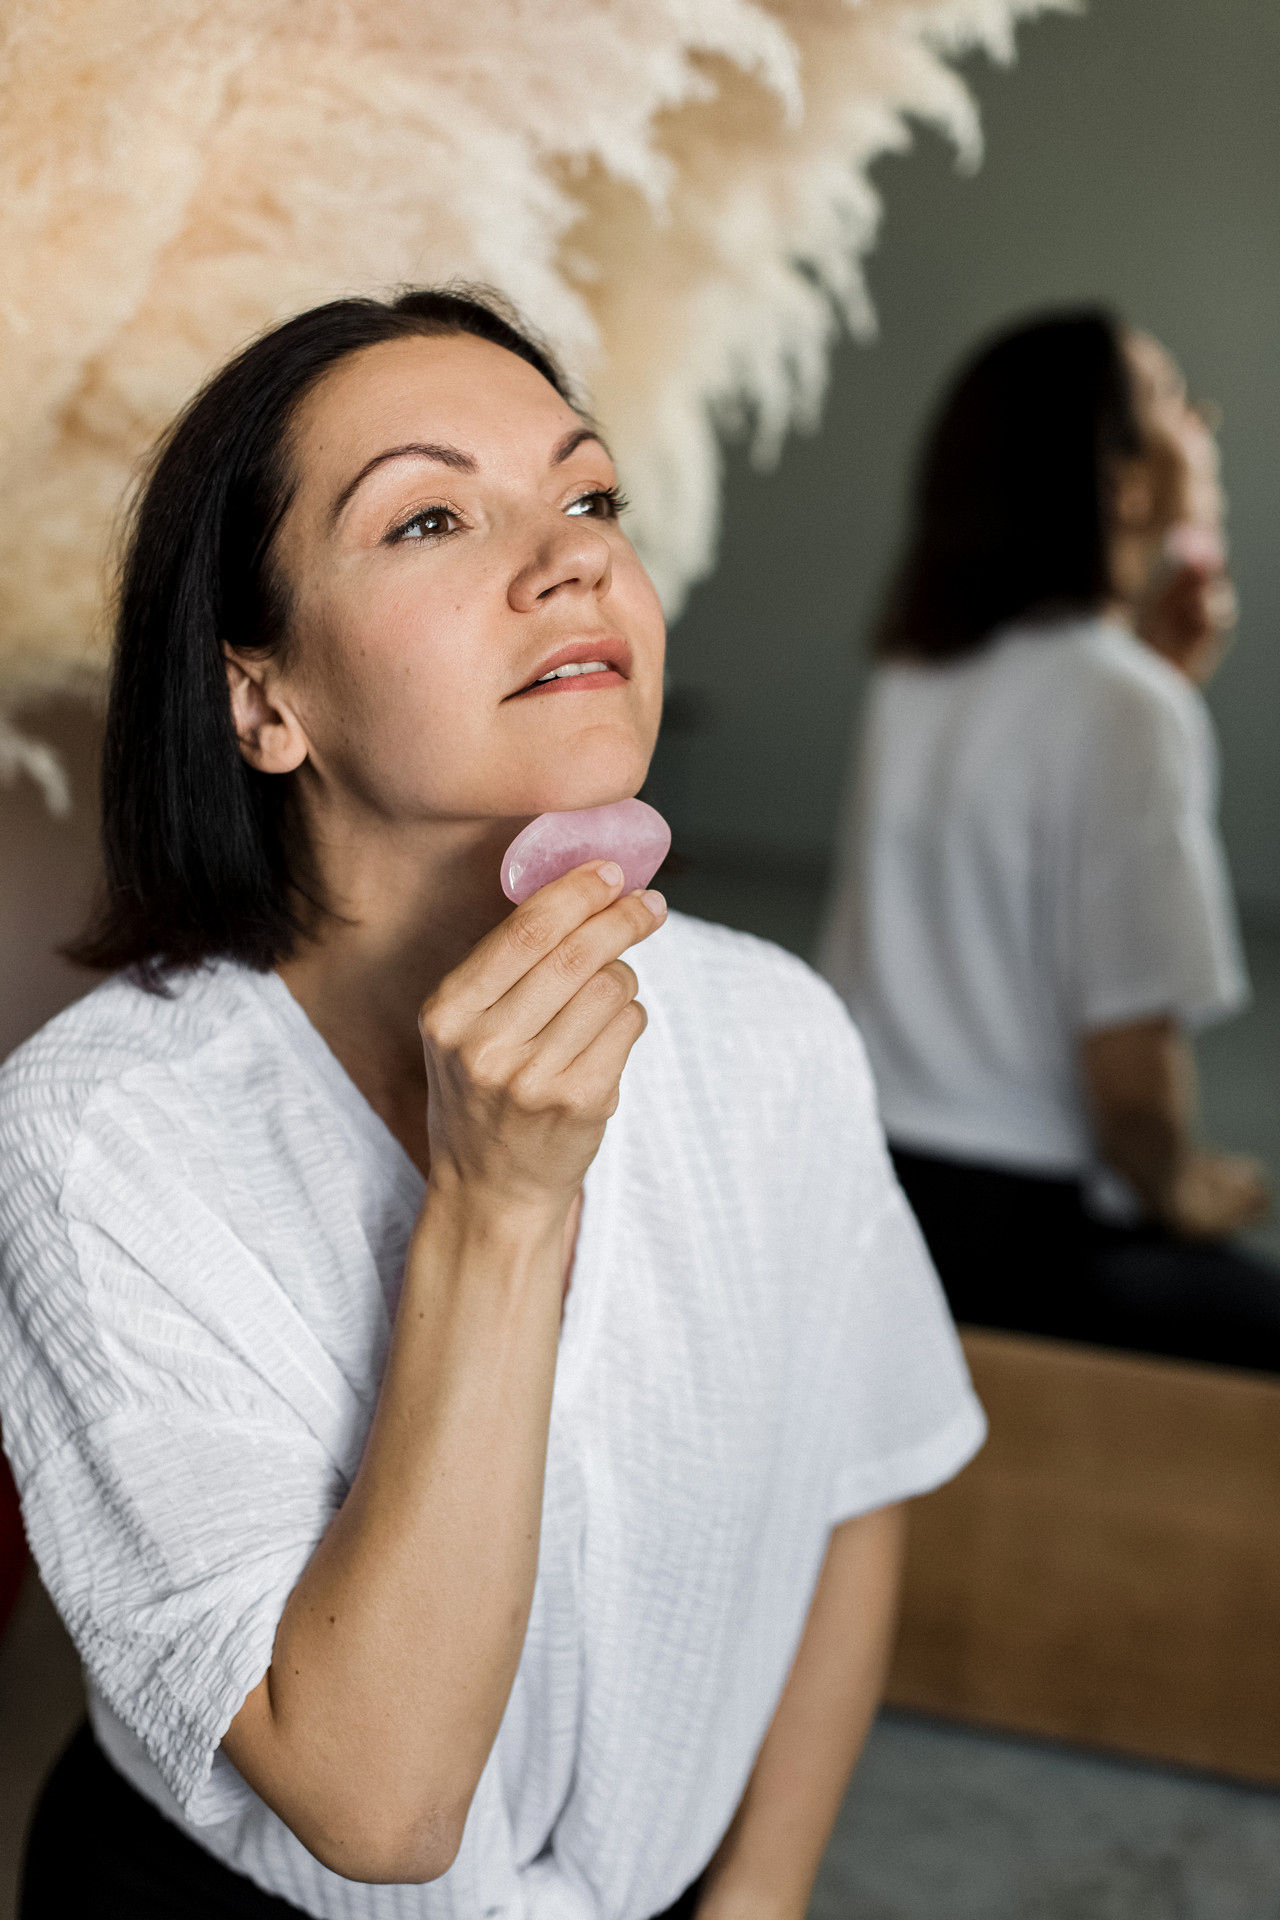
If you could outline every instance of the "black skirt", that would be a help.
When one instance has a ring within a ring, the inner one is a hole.
[[[1127,1227],[1097,1221],[1086,1210],[1079,1182],[945,1159],[894,1146],[894,1167],[920,1225],[957,1321],[982,1326],[1046,1335],[1127,1350],[1280,1372],[1280,1269],[1232,1241],[1188,1241],[1153,1223]]]
[[[308,1920],[301,1910],[224,1865],[158,1812],[105,1758],[85,1723],[57,1763],[40,1797],[29,1832],[19,1905],[20,1920],[185,1920]],[[692,1920],[700,1884],[695,1882],[659,1920]]]

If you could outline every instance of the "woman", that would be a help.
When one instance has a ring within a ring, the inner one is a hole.
[[[904,557],[882,622],[847,860],[825,935],[823,969],[852,1007],[868,1046],[897,1168],[960,1319],[1258,1365],[1280,1365],[1280,1276],[1226,1239],[1265,1210],[1266,1192],[1254,1161],[1204,1151],[1195,1143],[1189,1027],[1235,1010],[1246,991],[1216,819],[1216,760],[1209,716],[1196,684],[1212,672],[1234,609],[1223,566],[1216,447],[1165,350],[1097,310],[1036,319],[988,345],[960,375],[926,441]]]
[[[110,899],[84,954],[115,976],[20,1050],[2,1076],[3,1425],[39,1567],[86,1661],[92,1721],[46,1788],[29,1849],[23,1915],[67,1912],[77,1889],[96,1914],[590,1916],[799,1916],[876,1694],[888,1646],[902,1499],[956,1471],[982,1430],[940,1295],[877,1136],[868,1076],[839,1003],[796,961],[746,938],[666,915],[659,893],[624,895],[613,863],[592,861],[511,911],[497,885],[501,850],[531,815],[630,796],[642,782],[658,724],[664,632],[655,594],[623,532],[611,459],[550,357],[496,303],[450,291],[322,306],[260,340],[217,376],[170,433],[144,488],[124,569],[104,778]]]

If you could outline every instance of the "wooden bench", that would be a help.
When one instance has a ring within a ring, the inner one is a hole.
[[[954,1482],[914,1504],[901,1631],[887,1695],[892,1705],[1280,1785],[1280,1378],[1109,1352],[1021,1336],[967,1330],[964,1348],[992,1429],[985,1449]]]

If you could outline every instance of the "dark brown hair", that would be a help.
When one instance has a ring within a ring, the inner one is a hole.
[[[390,300],[345,299],[307,311],[254,341],[210,380],[168,431],[153,459],[132,515],[121,572],[102,774],[105,892],[88,932],[67,953],[81,963],[104,971],[133,966],[154,987],[167,966],[189,966],[226,956],[263,971],[292,950],[306,898],[305,853],[289,830],[290,777],[262,774],[245,764],[230,715],[223,645],[272,652],[284,639],[288,608],[272,566],[272,544],[297,484],[288,457],[288,432],[301,400],[336,363],[365,348],[404,337],[471,334],[528,361],[571,405],[577,405],[559,365],[501,298],[487,289],[452,286],[407,291]]]
[[[905,551],[890,587],[874,644],[879,656],[941,661],[971,653],[1003,624],[1027,614],[1049,615],[1099,607],[1110,594],[1109,533],[1112,475],[1115,459],[1141,453],[1142,438],[1120,320],[1104,308],[1089,308],[1040,316],[1006,332],[982,348],[963,369],[943,401],[924,442],[915,484]]]

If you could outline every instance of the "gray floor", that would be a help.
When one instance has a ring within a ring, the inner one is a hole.
[[[886,1714],[876,1728],[843,1809],[816,1891],[809,1920],[1275,1920],[1280,1914],[1280,1795]]]

